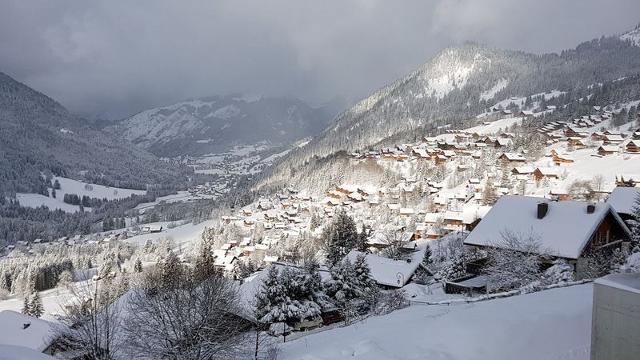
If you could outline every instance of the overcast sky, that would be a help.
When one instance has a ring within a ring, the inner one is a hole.
[[[640,23],[640,0],[433,0],[413,1],[391,0],[291,0],[287,1],[269,0],[109,0],[105,1],[63,0],[0,0],[0,70],[56,99],[73,111],[87,116],[118,117],[192,97],[231,93],[295,96],[316,104],[337,96],[353,101],[409,72],[447,46],[470,40],[497,47],[539,52],[559,51],[595,37],[618,34]]]

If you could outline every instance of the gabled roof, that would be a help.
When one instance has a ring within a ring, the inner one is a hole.
[[[520,154],[516,153],[504,153],[498,158],[502,158],[503,157],[510,161],[526,161],[526,158]]]
[[[359,255],[364,255],[367,263],[370,269],[371,276],[378,284],[398,288],[404,286],[411,278],[417,269],[424,255],[425,248],[420,248],[418,251],[412,254],[410,262],[403,260],[395,260],[373,254],[367,254],[354,250],[347,254],[346,258],[353,264]]]
[[[51,343],[52,338],[53,324],[45,320],[39,319],[10,310],[5,310],[0,312],[0,345],[11,345],[23,347],[41,352],[45,350]]]
[[[599,152],[601,150],[605,152],[617,152],[619,148],[617,146],[607,145],[603,145],[598,148]]]
[[[511,171],[514,171],[519,174],[530,174],[534,172],[536,170],[531,166],[518,166],[520,167],[516,167]]]
[[[540,171],[541,174],[545,176],[554,176],[558,177],[560,176],[559,171],[558,169],[550,167],[539,167],[535,169],[539,171]]]
[[[596,203],[594,212],[588,214],[586,210],[588,203],[575,201],[564,201],[558,202],[550,201],[540,198],[521,196],[503,196],[496,203],[490,211],[465,240],[464,244],[504,248],[503,233],[508,232],[525,237],[533,236],[540,245],[540,253],[544,254],[572,259],[577,259],[582,253],[592,235],[607,215],[611,214],[628,236],[630,231],[608,203]],[[548,211],[542,219],[537,219],[537,207],[539,202],[546,202],[548,206]]]
[[[636,201],[640,199],[640,188],[632,187],[616,187],[612,192],[607,200],[607,202],[617,213],[630,215],[634,214],[634,209],[636,205]]]

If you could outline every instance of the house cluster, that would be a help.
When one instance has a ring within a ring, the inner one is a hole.
[[[402,162],[416,160],[430,160],[437,165],[442,164],[457,158],[464,157],[476,159],[480,159],[482,155],[482,151],[487,148],[505,149],[513,145],[514,134],[507,132],[502,132],[496,136],[489,136],[476,132],[472,133],[460,130],[448,130],[447,134],[453,135],[446,138],[438,137],[424,137],[421,142],[414,144],[402,144],[395,147],[385,148],[363,152],[352,152],[351,157],[355,159],[378,159]]]
[[[559,142],[566,142],[567,145],[575,149],[583,149],[592,146],[596,147],[596,151],[599,156],[605,156],[620,153],[625,153],[636,154],[640,153],[640,129],[637,129],[624,132],[613,130],[602,130],[603,123],[612,121],[613,113],[610,111],[599,112],[591,115],[586,115],[571,121],[555,121],[547,123],[538,129],[538,132],[544,135],[547,139],[547,145],[551,145]]]

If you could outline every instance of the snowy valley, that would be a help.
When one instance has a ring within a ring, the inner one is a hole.
[[[0,359],[252,359],[256,360],[401,359],[533,359],[568,360],[634,359],[640,348],[640,27],[623,34],[596,39],[560,53],[532,54],[471,43],[448,47],[412,72],[342,111],[337,102],[315,107],[295,98],[232,95],[197,98],[143,111],[126,118],[102,123],[77,117],[50,98],[0,73],[0,248]]]

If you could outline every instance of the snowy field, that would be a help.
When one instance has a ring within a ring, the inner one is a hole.
[[[171,223],[169,222],[160,222],[141,225],[144,226],[163,226],[163,231],[156,233],[147,233],[131,237],[126,240],[129,243],[140,246],[144,245],[149,240],[153,242],[163,239],[168,239],[179,249],[183,250],[188,247],[197,244],[205,227],[213,227],[217,222],[217,220],[209,220],[196,224],[190,223],[178,226],[170,229],[166,227]]]
[[[373,317],[354,325],[310,335],[281,345],[281,352],[277,359],[315,360],[334,359],[356,359],[379,360],[387,359],[472,360],[530,360],[589,360],[592,295],[592,285],[588,284],[472,304],[444,306],[414,306],[380,317]]]
[[[21,206],[35,208],[42,206],[46,206],[51,210],[61,210],[66,212],[71,213],[79,211],[79,206],[75,205],[68,204],[63,202],[62,199],[48,197],[40,194],[24,193],[17,193],[16,198]],[[90,209],[86,209],[84,210],[90,211]]]
[[[125,198],[129,197],[134,194],[141,195],[145,194],[146,190],[136,190],[91,184],[63,177],[54,177],[54,181],[57,179],[60,184],[60,189],[56,190],[56,198],[49,197],[39,194],[20,193],[16,194],[16,198],[22,206],[36,208],[44,205],[53,210],[58,209],[68,212],[74,212],[79,211],[79,206],[71,205],[63,202],[64,194],[75,194],[81,197],[85,195],[94,198],[113,200]]]

